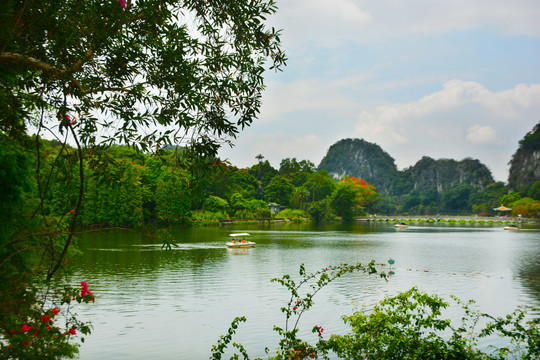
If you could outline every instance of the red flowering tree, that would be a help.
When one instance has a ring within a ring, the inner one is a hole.
[[[375,190],[375,188],[364,180],[358,179],[354,177],[346,177],[337,184],[337,188],[332,195],[331,200],[331,205],[337,215],[342,217],[346,221],[352,221],[354,217],[363,214],[375,204],[378,199],[379,195]]]
[[[520,215],[523,217],[536,218],[540,218],[540,200],[534,200],[530,198],[526,197],[518,200],[512,203],[511,202],[512,210],[512,216],[516,217],[516,216]]]
[[[364,180],[358,178],[352,177],[344,177],[342,182],[350,186],[354,189],[355,193],[355,200],[359,207],[365,209],[369,209],[379,200],[379,195],[376,191],[375,187],[369,184]]]

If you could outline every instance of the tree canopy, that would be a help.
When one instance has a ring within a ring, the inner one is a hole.
[[[279,32],[265,25],[266,17],[277,11],[274,0],[261,1],[189,0],[105,1],[5,0],[0,23],[0,107],[2,111],[1,130],[11,136],[22,135],[31,124],[59,136],[69,128],[87,145],[119,141],[144,148],[154,148],[158,143],[191,144],[197,152],[214,154],[221,142],[230,142],[242,128],[251,124],[259,112],[266,61],[271,69],[281,69],[286,59],[280,47]]]
[[[267,26],[267,18],[278,10],[274,0],[144,0],[140,1],[126,0],[3,0],[0,15],[0,155],[0,173],[9,176],[1,182],[11,193],[0,196],[0,308],[0,348],[10,352],[9,358],[72,358],[78,349],[69,336],[59,336],[63,331],[88,333],[89,328],[72,317],[66,318],[64,330],[61,325],[42,326],[59,313],[57,308],[46,310],[49,304],[65,305],[69,301],[91,302],[94,298],[85,282],[80,293],[75,289],[49,288],[51,278],[63,270],[73,246],[72,239],[79,226],[99,224],[138,225],[147,221],[180,222],[190,218],[192,202],[204,202],[197,190],[199,178],[196,160],[213,165],[219,146],[231,145],[238,132],[255,121],[260,110],[265,70],[282,70],[287,59],[281,48],[279,31]],[[168,165],[145,157],[151,151],[160,152],[172,144],[172,155],[167,157]],[[258,190],[258,182],[246,172],[240,179],[252,184],[251,194]],[[44,333],[28,339],[28,330],[40,325]],[[123,144],[142,150],[145,156],[112,145]],[[250,208],[260,207],[259,201],[250,201]],[[44,143],[43,136],[55,140]]]

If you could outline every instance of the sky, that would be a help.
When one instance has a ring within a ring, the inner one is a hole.
[[[266,87],[259,119],[239,134],[233,148],[225,147],[218,154],[240,168],[252,166],[259,161],[254,157],[260,154],[277,169],[284,158],[312,161],[317,167],[331,145],[342,139],[359,138],[377,144],[396,160],[397,167],[401,170],[413,165],[424,156],[460,160],[468,157],[479,160],[489,168],[497,181],[507,181],[510,160],[521,140],[540,120],[540,0],[456,0],[450,1],[420,0],[278,0],[278,12],[268,19],[268,24],[282,30],[281,38],[288,60],[283,72],[268,71],[265,76]]]

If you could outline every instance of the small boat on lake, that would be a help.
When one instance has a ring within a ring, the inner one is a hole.
[[[245,248],[254,247],[256,243],[246,240],[245,238],[251,235],[248,233],[235,233],[237,234],[232,234],[228,235],[233,239],[225,245],[229,248]]]
[[[506,226],[502,229],[507,230],[519,230],[519,227],[514,224],[510,224]]]
[[[399,228],[406,228],[409,226],[404,222],[400,222],[396,224],[395,223],[394,227]]]

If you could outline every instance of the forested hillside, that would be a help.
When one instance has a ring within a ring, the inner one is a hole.
[[[519,147],[513,156],[510,162],[510,167],[508,181],[508,188],[513,191],[518,191],[523,194],[532,197],[539,197],[535,193],[540,192],[540,121],[519,143]]]
[[[456,214],[465,213],[492,214],[495,207],[499,206],[502,200],[508,205],[526,196],[529,189],[532,189],[528,197],[539,201],[536,192],[539,185],[534,186],[535,171],[538,171],[540,153],[537,133],[531,132],[521,143],[521,150],[516,157],[517,168],[526,169],[528,176],[515,175],[515,179],[528,179],[528,187],[520,194],[512,194],[507,198],[508,190],[503,182],[495,182],[489,169],[477,159],[467,158],[460,161],[450,159],[435,159],[425,156],[414,165],[401,171],[397,170],[394,159],[376,144],[370,143],[362,139],[343,139],[331,146],[318,168],[326,171],[338,180],[344,176],[352,176],[365,179],[374,186],[381,197],[376,207],[380,212],[388,214],[435,214],[439,213]]]

